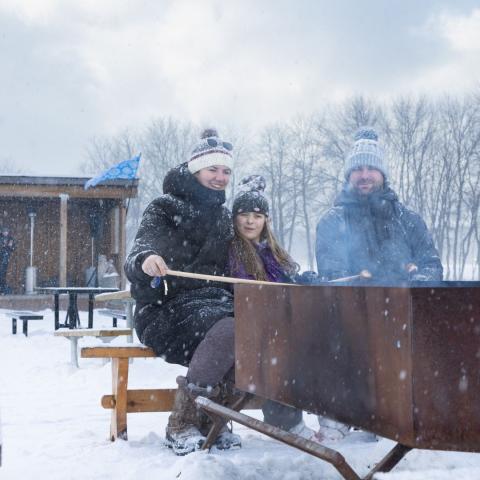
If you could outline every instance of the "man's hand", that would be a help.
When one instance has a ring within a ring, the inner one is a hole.
[[[157,255],[149,255],[145,260],[142,265],[142,269],[144,273],[152,277],[159,277],[166,276],[168,267],[164,260],[161,256]]]
[[[413,275],[414,274],[418,271],[418,267],[416,264],[412,263],[408,263],[405,267],[405,268],[407,272],[408,273]]]

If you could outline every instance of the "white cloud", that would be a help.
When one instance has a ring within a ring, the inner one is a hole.
[[[354,92],[385,97],[403,91],[437,91],[468,88],[480,75],[478,57],[480,10],[462,15],[433,14],[429,2],[418,4],[411,0],[404,0],[400,11],[391,6],[386,16],[384,7],[368,9],[352,0],[327,1],[243,0],[224,2],[217,0],[81,0],[1,0],[0,7],[2,74],[0,78],[0,141],[5,155],[38,171],[40,163],[32,158],[50,161],[50,171],[73,169],[83,156],[85,147],[92,136],[113,134],[127,127],[143,127],[152,117],[168,115],[201,123],[257,128],[266,123],[289,119],[299,113],[310,113],[329,101],[341,100]],[[416,5],[414,14],[409,6]]]
[[[477,88],[480,77],[480,64],[479,60],[480,44],[480,9],[474,9],[468,14],[461,15],[445,12],[440,13],[429,18],[424,27],[424,35],[440,38],[444,43],[444,53],[442,62],[431,66],[423,71],[421,75],[413,79],[410,88],[415,91],[419,90],[428,93],[449,93],[453,94]]]
[[[437,20],[438,22],[438,28],[440,32],[449,43],[451,47],[458,53],[480,52],[480,8],[472,11],[470,15],[462,15],[452,16],[445,14],[440,15]]]

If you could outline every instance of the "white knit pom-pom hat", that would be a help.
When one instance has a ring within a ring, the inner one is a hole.
[[[233,145],[229,142],[224,141],[220,139],[216,130],[214,129],[205,129],[202,133],[200,142],[196,145],[191,154],[188,164],[189,171],[193,174],[204,168],[216,165],[221,165],[233,169],[234,160],[232,155]]]

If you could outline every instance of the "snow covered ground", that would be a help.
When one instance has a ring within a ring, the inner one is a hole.
[[[53,336],[53,313],[46,309],[44,322],[30,322],[28,339],[21,334],[11,335],[11,321],[0,311],[0,406],[3,440],[3,460],[0,472],[1,480],[34,479],[64,480],[69,479],[154,479],[209,480],[218,479],[279,480],[336,479],[341,478],[329,464],[238,425],[234,429],[243,437],[243,449],[226,452],[198,452],[185,457],[176,457],[162,443],[167,413],[129,414],[129,442],[108,440],[110,412],[100,407],[100,397],[109,392],[111,381],[110,364],[103,365],[101,359],[80,359],[80,369],[70,367],[69,341]],[[480,479],[480,455],[452,452],[413,451],[389,474],[379,474],[376,478],[392,480],[451,480]],[[169,365],[158,359],[136,359],[131,367],[130,385],[139,388],[175,386],[175,376],[184,372],[182,367]],[[328,445],[340,450],[358,473],[362,474],[394,444],[387,439],[372,444],[362,441],[360,433],[351,438]],[[95,316],[95,327],[112,326],[108,319]],[[315,416],[306,414],[305,422],[315,429],[317,425]],[[81,339],[80,346],[98,344],[95,339]],[[82,320],[86,323],[86,314],[82,312]],[[261,411],[254,414],[260,418]]]

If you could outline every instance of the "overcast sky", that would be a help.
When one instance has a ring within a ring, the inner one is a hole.
[[[461,93],[480,85],[480,2],[467,0],[328,0],[292,1],[232,0],[131,0],[0,0],[0,163],[7,160],[29,174],[60,175],[83,174],[78,170],[91,137],[116,134],[126,128],[140,128],[156,116],[172,116],[197,123],[257,128],[270,122],[286,120],[299,113],[310,113],[327,101],[340,101],[353,93],[382,98],[401,93]]]

